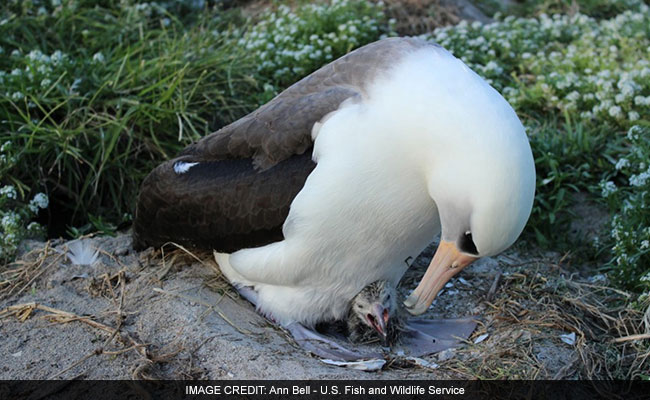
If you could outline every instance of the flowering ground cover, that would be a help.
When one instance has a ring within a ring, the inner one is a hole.
[[[154,165],[170,157],[187,144],[258,107],[293,82],[352,49],[385,36],[394,35],[396,21],[390,19],[383,2],[339,1],[274,6],[250,19],[238,8],[220,9],[214,1],[163,1],[143,3],[134,1],[10,0],[0,5],[0,261],[11,262],[21,239],[36,235],[79,235],[93,231],[111,232],[129,225],[138,184]],[[642,1],[600,1],[582,10],[558,7],[552,2],[536,2],[537,8],[496,14],[492,23],[466,22],[424,33],[422,37],[440,43],[485,78],[508,99],[526,125],[535,157],[538,176],[535,207],[522,242],[525,246],[561,251],[571,250],[577,264],[588,264],[594,274],[606,272],[620,287],[633,291],[640,308],[649,301],[650,269],[650,10]],[[567,237],[576,193],[586,194],[588,201],[608,208],[611,218],[607,230],[594,239]],[[542,12],[566,12],[548,15]]]

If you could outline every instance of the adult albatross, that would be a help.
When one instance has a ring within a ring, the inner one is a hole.
[[[467,66],[438,45],[415,38],[390,38],[366,45],[325,66],[295,84],[252,113],[187,147],[179,157],[161,164],[144,180],[137,205],[133,239],[137,248],[171,241],[215,249],[221,270],[231,282],[255,289],[259,310],[284,325],[296,321],[311,327],[317,322],[344,318],[352,298],[370,283],[384,279],[395,286],[411,262],[440,232],[442,240],[421,282],[404,303],[411,314],[424,313],[446,281],[479,257],[499,254],[518,238],[531,212],[535,186],[535,172],[532,154],[523,126],[506,100]]]

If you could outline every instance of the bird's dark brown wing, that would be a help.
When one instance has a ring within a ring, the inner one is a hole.
[[[154,169],[144,181],[139,195],[133,234],[135,247],[158,246],[170,241],[189,246],[229,252],[242,248],[259,246],[282,239],[282,225],[288,214],[289,206],[315,165],[311,160],[311,151],[283,161],[264,171],[259,171],[254,168],[250,159],[234,159],[201,162],[182,174],[174,172],[174,165],[186,157],[169,161]]]
[[[388,69],[395,60],[412,50],[428,45],[425,41],[409,38],[394,38],[376,42],[358,49],[327,65],[298,82],[252,113],[187,147],[178,158],[165,162],[152,171],[143,182],[137,203],[134,225],[134,247],[160,246],[167,241],[225,251],[263,245],[282,239],[282,226],[288,214],[290,205],[315,166],[311,159],[313,125],[338,108],[344,100],[362,101],[369,82]],[[182,173],[176,172],[174,167],[181,163],[198,163]]]

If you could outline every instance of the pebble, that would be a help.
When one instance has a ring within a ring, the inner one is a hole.
[[[439,352],[437,356],[439,362],[444,361],[445,361],[454,357],[455,353],[455,349],[454,348],[450,348],[443,351]]]
[[[487,339],[489,335],[490,334],[486,333],[479,336],[474,340],[474,344],[477,344],[482,342],[486,339]]]

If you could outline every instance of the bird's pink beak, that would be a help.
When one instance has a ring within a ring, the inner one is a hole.
[[[368,321],[373,328],[379,333],[382,338],[385,345],[387,340],[387,329],[389,317],[389,310],[384,307],[380,304],[377,303],[372,305],[371,312],[367,316]]]
[[[418,315],[425,312],[431,304],[442,287],[455,275],[478,258],[460,252],[454,243],[446,241],[441,241],[431,263],[418,286],[404,302],[407,309],[412,315]]]

